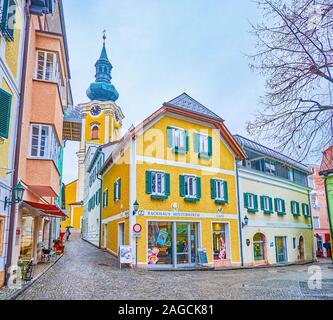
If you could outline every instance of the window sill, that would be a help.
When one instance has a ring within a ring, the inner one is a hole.
[[[181,149],[173,148],[172,150],[174,154],[185,155],[187,154],[187,151],[185,149]]]
[[[151,195],[151,199],[154,200],[158,200],[163,201],[169,198],[167,197],[169,196],[163,195]]]
[[[199,159],[211,160],[212,158],[212,156],[206,153],[199,153],[198,158],[199,156]]]
[[[285,216],[286,214],[286,212],[277,212],[277,215],[280,216]]]
[[[247,212],[250,213],[256,213],[259,211],[256,209],[249,209],[248,207]]]
[[[271,215],[275,212],[270,211],[267,211],[263,210],[264,214]]]
[[[293,213],[291,214],[295,217],[300,217],[301,215],[300,214],[296,214]]]
[[[184,201],[193,203],[198,202],[201,200],[197,198],[192,198],[186,197],[185,196]]]
[[[228,201],[226,200],[219,199],[215,199],[215,203],[218,204],[228,204]]]

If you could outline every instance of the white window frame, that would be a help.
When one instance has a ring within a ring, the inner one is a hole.
[[[185,149],[186,145],[185,144],[185,132],[187,132],[183,129],[177,128],[173,128],[173,147],[179,149]]]
[[[270,211],[271,207],[270,209],[270,198],[268,196],[264,196],[263,198],[264,202],[263,200],[264,207],[264,211]]]
[[[151,179],[153,180],[151,181],[152,187],[152,195],[160,196],[164,196],[165,194],[165,172],[157,171],[152,171]],[[158,176],[160,176],[161,185],[160,188],[161,192],[158,192],[159,187],[158,182]],[[155,176],[155,186],[154,183],[154,177],[152,176]],[[155,192],[154,190],[155,187]]]
[[[248,209],[253,210],[255,209],[255,195],[251,193],[249,193],[248,196]]]
[[[298,214],[297,209],[297,204],[294,200],[294,202],[292,202],[292,213],[293,215],[297,215]]]
[[[55,133],[53,127],[49,125],[39,124],[30,124],[29,151],[29,157],[35,159],[39,159],[52,160],[58,168],[58,164],[60,157],[61,146],[58,141]],[[38,134],[38,138],[37,155],[32,155],[33,137],[33,128],[38,127],[39,132]],[[48,136],[46,137],[45,144],[44,156],[40,155],[41,150],[42,132],[43,128],[48,128]]]
[[[53,82],[58,84],[59,88],[62,88],[62,76],[59,63],[58,54],[54,52],[43,50],[37,50],[36,57],[36,68],[35,77],[37,80]],[[47,59],[49,54],[53,56],[51,76],[48,78],[46,77],[47,63]],[[42,75],[40,78],[39,67],[39,56],[40,52],[44,54],[44,59],[42,69]]]
[[[321,227],[320,221],[320,217],[316,216],[313,216],[313,225],[314,229],[320,229]]]
[[[200,134],[199,137],[199,153],[208,154],[209,152],[209,137],[208,135]]]
[[[120,191],[119,193],[120,189],[119,186],[121,178],[118,178],[116,181],[115,186],[116,190],[115,191],[115,202],[118,202],[120,199]]]
[[[278,213],[282,213],[284,211],[283,208],[283,200],[281,199],[276,199],[277,203],[277,208],[276,208]]]
[[[216,194],[216,200],[225,200],[225,181],[223,180],[215,180]],[[220,189],[219,187],[220,185]]]
[[[198,177],[194,176],[185,175],[185,197],[188,198],[197,198],[197,178]],[[190,194],[190,182],[192,179],[192,183],[193,189],[192,187],[193,194]]]

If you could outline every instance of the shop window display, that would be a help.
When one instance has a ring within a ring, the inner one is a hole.
[[[225,224],[221,223],[216,223],[214,224],[213,225],[213,244],[214,260],[224,260],[228,259],[227,255],[226,236],[226,229]]]
[[[151,222],[148,226],[148,263],[151,265],[172,265],[173,261],[172,254],[172,223],[162,222]]]
[[[24,217],[22,220],[22,234],[21,247],[20,254],[21,258],[25,260],[29,260],[32,258],[33,254],[33,243],[34,223],[34,219],[31,217]]]

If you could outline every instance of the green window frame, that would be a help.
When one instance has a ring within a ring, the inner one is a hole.
[[[189,149],[189,137],[188,133],[189,132],[184,129],[173,127],[167,127],[167,131],[168,147],[172,149],[173,153],[178,154],[182,154],[184,155],[188,153]],[[179,142],[180,146],[178,145],[177,144],[175,138],[177,133],[177,136],[179,133]]]
[[[286,211],[285,200],[284,200],[280,198],[275,198],[274,201],[275,212],[279,215],[286,215]],[[281,205],[278,204],[280,203]]]
[[[226,204],[229,202],[228,195],[228,185],[227,181],[220,179],[211,179],[211,198],[216,201],[214,202],[217,204]],[[223,193],[223,196],[221,196],[221,193]]]
[[[244,204],[245,210],[246,208],[249,213],[255,213],[259,211],[258,204],[258,197],[256,194],[250,193],[244,193]]]
[[[187,202],[199,202],[201,198],[202,195],[201,190],[201,178],[197,176],[191,175],[180,175],[179,180],[179,185],[180,197],[181,197]]]
[[[308,204],[304,203],[302,205],[302,212],[304,216],[308,218],[312,216],[311,215],[310,206]]]
[[[170,188],[170,174],[163,171],[158,171],[152,170],[154,171],[146,171],[146,194],[152,195],[151,196],[151,198],[155,200],[167,200],[171,193]],[[159,187],[158,185],[158,181],[161,181],[161,185]],[[160,192],[157,190],[160,188]],[[154,187],[153,183],[155,183]]]
[[[9,135],[10,121],[11,110],[12,100],[12,95],[4,90],[0,88],[0,137],[1,137],[5,139],[8,139]]]
[[[211,159],[211,158],[213,154],[213,144],[212,137],[206,134],[194,133],[193,137],[194,145],[194,152],[198,153],[198,157],[202,159]],[[203,150],[201,149],[202,143],[201,139],[205,139],[203,138],[207,138],[207,150]]]
[[[271,197],[267,196],[261,196],[260,198],[261,210],[266,214],[272,214],[274,213],[273,208],[273,199]],[[268,207],[267,205],[268,203]]]
[[[300,216],[300,204],[296,201],[291,201],[291,211],[292,215],[296,216]]]

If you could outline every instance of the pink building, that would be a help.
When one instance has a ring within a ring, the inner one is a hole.
[[[313,224],[315,236],[317,257],[328,257],[330,256],[329,252],[325,248],[326,244],[330,242],[330,235],[328,215],[327,204],[325,193],[324,181],[319,175],[320,170],[320,166],[316,165],[309,165],[309,166],[313,173],[309,178],[309,185],[313,190],[310,194],[310,199],[312,208],[313,218]]]

